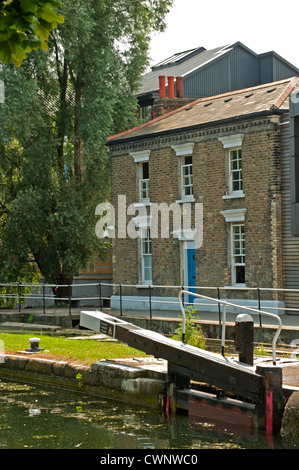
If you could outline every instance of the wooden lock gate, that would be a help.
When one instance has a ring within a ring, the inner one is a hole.
[[[189,410],[191,402],[193,408],[197,402],[199,408],[201,403],[210,404],[215,410],[215,405],[223,409],[239,409],[241,415],[250,415],[250,423],[260,429],[276,432],[280,430],[283,412],[282,367],[274,366],[254,366],[242,363],[236,359],[230,358],[170,339],[156,332],[144,329],[120,319],[98,311],[82,311],[80,317],[80,326],[115,338],[134,348],[160,359],[164,359],[168,362],[167,387],[167,402],[172,410],[183,408]],[[190,389],[190,381],[199,382],[216,388],[221,392],[215,397],[209,397],[209,394]]]

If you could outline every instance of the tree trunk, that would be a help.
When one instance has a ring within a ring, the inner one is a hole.
[[[74,162],[74,166],[75,174],[77,182],[81,182],[81,176],[82,158],[81,154],[82,148],[82,144],[79,133],[79,127],[80,113],[82,93],[83,86],[78,78],[77,82],[77,86],[75,88],[75,110],[74,129],[75,143]]]
[[[64,147],[66,132],[66,121],[67,99],[67,95],[68,65],[66,59],[64,59],[63,71],[60,80],[60,117],[58,121],[58,167],[61,175],[64,176],[65,172]]]
[[[55,305],[58,306],[62,307],[64,305],[68,305],[71,300],[72,296],[72,287],[73,277],[68,277],[62,273],[60,273],[58,277],[55,279],[53,283],[56,284],[56,287],[52,287],[52,290],[54,294],[55,298]]]

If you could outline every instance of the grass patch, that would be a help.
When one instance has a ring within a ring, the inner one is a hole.
[[[63,337],[49,336],[45,334],[39,334],[37,335],[41,340],[39,346],[45,350],[34,355],[34,357],[52,358],[56,358],[60,360],[70,360],[83,362],[89,364],[104,359],[111,359],[133,357],[143,357],[147,355],[120,342],[104,342],[86,339],[74,339]],[[6,354],[15,354],[30,347],[29,338],[36,336],[31,333],[26,334],[0,333],[0,339],[4,344],[4,350]]]

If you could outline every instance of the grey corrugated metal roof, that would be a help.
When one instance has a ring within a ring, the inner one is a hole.
[[[198,54],[206,50],[206,49],[202,47],[198,47],[190,50],[185,51],[177,53],[176,53],[166,59],[163,60],[157,64],[152,67],[152,70],[159,68],[163,68],[167,66],[174,65],[180,63],[188,58],[191,58],[191,55]]]
[[[194,55],[189,59],[187,59],[180,63],[172,66],[168,66],[164,68],[154,69],[143,76],[143,82],[138,92],[138,96],[144,94],[157,91],[159,88],[159,76],[162,75],[178,77],[183,77],[187,75],[204,66],[210,62],[216,59],[222,55],[227,54],[231,49],[228,45],[209,50],[205,50],[199,54]]]

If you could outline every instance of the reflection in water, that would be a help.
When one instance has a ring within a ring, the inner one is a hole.
[[[15,382],[7,382],[0,380],[0,448],[13,449],[29,448],[37,449],[192,449],[235,448],[247,449],[252,448],[267,448],[267,441],[263,435],[251,436],[247,439],[229,431],[223,427],[221,433],[216,433],[212,423],[200,423],[189,420],[187,416],[181,414],[171,418],[164,413],[156,410],[142,409],[115,401],[102,399],[69,392],[32,386]],[[299,448],[299,444],[286,443],[277,438],[274,443],[275,448]]]

